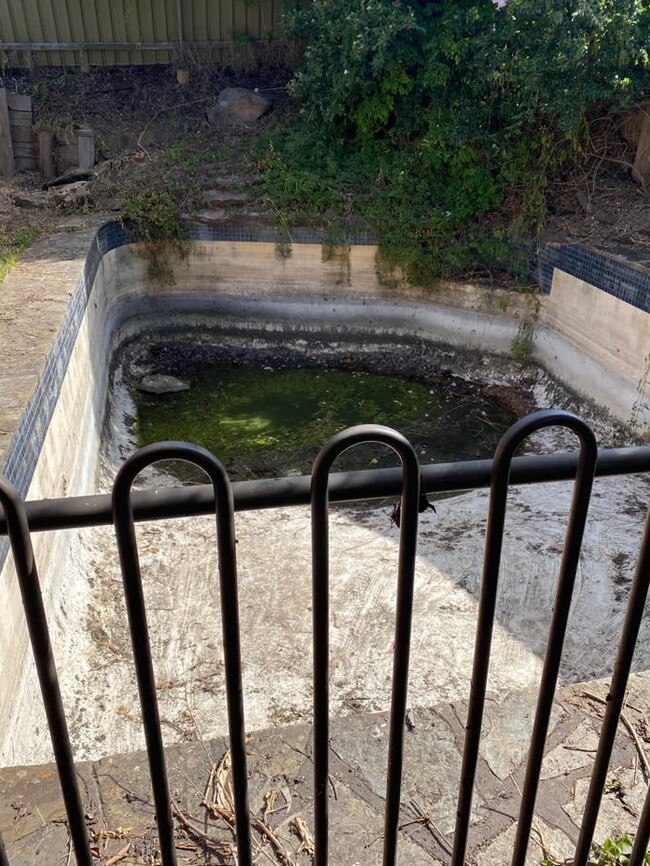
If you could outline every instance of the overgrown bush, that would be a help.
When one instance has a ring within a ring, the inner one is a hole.
[[[178,191],[152,191],[132,195],[124,201],[124,221],[136,240],[140,241],[142,253],[147,261],[147,274],[152,281],[162,285],[172,284],[174,279],[173,259],[186,256],[187,250],[187,241],[186,232],[181,219],[178,201],[179,196]]]
[[[378,227],[385,253],[418,280],[479,266],[501,268],[513,257],[513,236],[532,235],[543,219],[548,182],[584,159],[582,140],[591,115],[616,111],[640,96],[647,80],[650,8],[644,0],[509,0],[501,8],[488,0],[313,0],[287,10],[287,33],[306,42],[304,63],[291,80],[291,92],[301,100],[301,120],[294,130],[271,143],[267,156],[269,191],[278,207],[329,210],[342,215],[358,210]]]

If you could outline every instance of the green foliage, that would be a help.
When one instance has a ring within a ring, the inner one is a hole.
[[[534,332],[534,327],[532,322],[523,320],[519,326],[517,335],[513,339],[511,343],[511,352],[513,360],[519,363],[524,364],[528,363],[532,355]]]
[[[606,838],[602,845],[592,844],[587,866],[626,866],[629,862],[633,844],[633,837],[629,835],[623,835],[619,837]],[[540,866],[566,866],[573,861],[558,861],[547,858],[541,861]],[[643,862],[646,866],[650,866],[650,852],[646,852]]]
[[[197,136],[193,138],[184,138],[176,142],[167,148],[163,156],[163,168],[180,168],[191,177],[207,166],[217,167],[227,154],[229,150],[223,146],[216,146]]]
[[[173,256],[184,256],[186,252],[186,243],[184,227],[181,220],[178,201],[180,197],[172,191],[150,191],[145,193],[135,194],[125,200],[123,209],[125,221],[135,236],[142,244],[142,251],[148,263],[147,269],[148,277],[153,281],[161,285],[172,284],[174,279],[172,261]]]
[[[178,204],[176,197],[170,192],[149,191],[144,193],[132,195],[124,203],[124,216],[134,229],[139,239],[146,241],[163,241],[176,239],[181,237],[183,233]]]
[[[286,14],[287,34],[306,41],[304,62],[289,86],[302,103],[300,124],[269,144],[266,156],[268,190],[278,208],[361,213],[376,225],[385,255],[404,266],[409,276],[420,281],[471,268],[502,270],[517,254],[513,236],[534,235],[543,220],[547,185],[582,158],[581,144],[591,112],[615,112],[642,93],[648,67],[647,43],[650,15],[646,0],[511,0],[501,9],[488,0],[313,0],[305,7],[299,3]]]

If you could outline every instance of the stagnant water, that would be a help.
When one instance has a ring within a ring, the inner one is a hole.
[[[307,473],[319,448],[336,432],[359,423],[378,423],[397,428],[413,442],[422,463],[490,457],[498,439],[512,420],[512,413],[496,400],[476,394],[461,394],[439,384],[431,387],[415,381],[387,375],[337,369],[248,369],[210,366],[191,375],[191,390],[157,396],[142,393],[137,402],[137,436],[140,445],[167,439],[181,439],[203,445],[221,458],[233,479]],[[394,465],[397,459],[385,447],[369,445],[343,455],[336,464],[341,469],[363,465],[383,466]],[[188,470],[176,465],[171,471],[186,479]]]

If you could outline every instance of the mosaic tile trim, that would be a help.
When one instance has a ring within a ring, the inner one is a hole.
[[[625,262],[616,259],[606,254],[594,251],[576,244],[546,247],[540,254],[538,268],[538,275],[540,286],[545,293],[550,293],[554,267],[598,287],[603,291],[644,311],[650,313],[650,274]]]
[[[134,241],[133,233],[117,220],[100,226],[89,248],[83,274],[69,302],[62,326],[48,357],[42,377],[22,417],[2,473],[14,484],[24,499],[31,483],[93,285],[101,259],[109,251]],[[542,292],[550,293],[553,269],[557,268],[597,286],[602,290],[650,314],[650,274],[605,255],[577,245],[547,246],[539,253],[536,275]],[[206,241],[259,242],[278,242],[278,232],[276,227],[251,227],[232,225],[212,226],[194,225],[189,228],[190,239]],[[299,227],[291,231],[290,242],[295,243],[322,243],[328,241],[325,229]],[[373,245],[377,241],[367,229],[354,228],[346,239],[349,245]],[[3,540],[0,544],[0,570],[8,550],[7,542]]]

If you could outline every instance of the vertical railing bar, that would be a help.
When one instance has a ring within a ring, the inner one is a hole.
[[[311,509],[313,654],[313,741],[314,785],[314,866],[328,866],[328,801],[329,747],[329,532],[327,487],[329,466],[319,472],[318,457],[312,475]]]
[[[597,442],[591,429],[583,422],[581,426],[573,428],[580,439],[580,453],[559,575],[551,623],[543,667],[525,775],[512,858],[511,866],[523,866],[526,858],[545,746],[560,666],[562,653],[591,495],[597,457]]]
[[[650,785],[646,792],[643,809],[635,835],[633,845],[628,864],[628,866],[644,866],[646,853],[650,842]]]
[[[646,518],[643,538],[640,547],[634,576],[627,605],[626,613],[612,678],[606,700],[606,708],[586,801],[574,859],[575,866],[585,866],[588,860],[619,721],[623,706],[635,649],[644,613],[650,582],[650,507]]]
[[[114,523],[125,596],[143,724],[154,802],[162,866],[176,866],[176,856],[174,842],[174,831],[163,741],[159,714],[141,574],[130,498],[131,474],[134,461],[130,458],[123,465],[117,475],[113,489],[113,501]],[[133,477],[139,473],[133,471]]]
[[[538,430],[553,426],[563,426],[576,431],[591,431],[576,415],[560,410],[544,410],[527,416],[514,424],[504,435],[498,444],[493,462],[483,567],[466,726],[466,735],[463,753],[451,866],[464,866],[469,832],[474,783],[477,768],[493,631],[511,464],[515,452],[525,439]]]
[[[0,499],[6,516],[8,532],[34,657],[68,821],[68,827],[78,866],[93,866],[83,806],[79,791],[72,750],[49,633],[46,615],[41,592],[39,577],[23,502],[14,486],[4,478],[0,478]],[[4,846],[0,844],[0,862],[7,857]]]
[[[383,866],[394,866],[396,861],[407,693],[418,515],[420,476],[417,455],[411,444],[400,434],[388,428],[375,425],[363,425],[346,430],[331,439],[321,450],[315,461],[312,476],[312,536],[314,708],[314,787],[315,849],[314,866],[328,866],[329,692],[329,562],[328,483],[330,470],[335,459],[347,449],[363,442],[378,442],[392,448],[402,460],[404,481],[401,500],[400,541],[398,560],[398,582],[386,793],[384,828]]]
[[[416,453],[393,446],[402,460],[404,468],[404,483],[401,499],[394,654],[393,663],[391,704],[384,832],[383,866],[395,866],[396,861],[400,808],[410,652],[418,524],[419,489],[420,485],[419,464]]]
[[[238,866],[252,866],[252,851],[248,794],[248,782],[242,672],[239,603],[238,597],[233,492],[224,468],[213,458],[219,477],[214,470],[211,476],[215,489],[221,607],[229,739],[232,761],[233,790]],[[208,471],[204,463],[201,467]]]
[[[236,836],[239,866],[251,866],[252,861],[245,738],[234,524],[232,489],[227,475],[220,462],[205,449],[185,443],[164,442],[142,448],[125,461],[117,475],[113,489],[114,521],[124,585],[154,798],[163,866],[176,866],[173,823],[164,750],[155,685],[155,681],[131,500],[131,488],[136,476],[150,464],[166,459],[180,459],[193,463],[208,474],[214,485],[227,703],[232,765]]]

